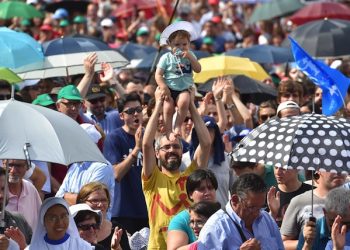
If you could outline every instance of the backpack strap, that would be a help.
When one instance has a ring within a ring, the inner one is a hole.
[[[235,221],[232,218],[228,213],[226,210],[225,206],[224,208],[221,209],[228,215],[228,216],[234,224],[238,231],[241,237],[242,241],[243,242],[247,241],[247,240],[240,225]]]

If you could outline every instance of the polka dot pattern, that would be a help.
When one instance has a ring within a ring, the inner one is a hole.
[[[301,116],[296,116],[288,118],[273,118],[255,129],[240,142],[231,153],[234,160],[265,163],[270,163],[280,167],[286,168],[290,167],[298,169],[318,170],[322,169],[331,172],[336,172],[340,173],[345,172],[350,173],[350,120],[342,118],[330,117],[318,114],[306,114]]]

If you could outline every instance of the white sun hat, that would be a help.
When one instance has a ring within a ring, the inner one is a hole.
[[[176,31],[180,30],[184,30],[190,33],[190,41],[193,41],[199,38],[199,35],[192,24],[192,23],[185,21],[180,21],[172,24],[165,28],[163,32],[161,34],[159,44],[160,42],[160,46],[166,45],[168,44],[167,42],[170,35]]]

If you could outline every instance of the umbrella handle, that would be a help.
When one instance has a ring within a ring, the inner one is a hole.
[[[9,169],[8,160],[6,160],[5,169],[5,181],[4,192],[4,196],[5,196],[2,203],[2,207],[0,217],[0,234],[3,234],[5,230],[5,213],[6,201],[7,199],[5,198],[7,193],[8,193],[8,173]]]
[[[29,153],[28,148],[31,146],[30,143],[25,143],[23,147],[23,149],[27,163],[27,168],[29,169],[31,165],[31,162]]]

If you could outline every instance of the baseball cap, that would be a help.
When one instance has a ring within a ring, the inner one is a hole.
[[[43,106],[45,107],[56,103],[52,100],[52,99],[49,94],[45,93],[47,94],[44,94],[38,95],[36,99],[34,100],[33,100],[32,104],[37,105]]]
[[[221,23],[222,19],[222,17],[220,16],[213,16],[211,20],[212,22],[217,23],[215,24]]]
[[[276,114],[278,117],[279,113],[280,112],[285,109],[290,108],[299,109],[300,111],[300,108],[298,104],[292,101],[287,101],[280,103],[277,109],[277,114]]]
[[[83,16],[77,15],[79,16],[77,16],[73,19],[73,23],[79,23],[77,24],[84,23],[86,22],[86,18]]]
[[[91,84],[89,88],[88,92],[85,99],[90,100],[96,99],[101,97],[105,97],[106,95],[103,89],[97,84]]]
[[[113,22],[110,18],[106,18],[102,20],[100,24],[102,27],[112,27],[113,26]]]
[[[40,27],[40,31],[53,31],[53,29],[51,25],[45,24]]]
[[[66,27],[70,25],[68,21],[64,19],[60,21],[59,26],[62,27]]]
[[[143,26],[144,27],[141,27],[137,30],[136,35],[137,36],[148,35],[149,33],[149,29],[147,27]]]
[[[30,20],[26,19],[22,19],[24,20],[21,20],[20,24],[23,26],[31,26],[31,24]]]
[[[83,100],[81,96],[79,91],[76,86],[72,85],[68,85],[60,89],[60,91],[58,93],[58,101],[59,99],[76,100],[81,101]]]
[[[203,44],[212,45],[214,44],[214,41],[212,37],[204,37],[203,40]]]
[[[221,0],[208,0],[208,4],[211,5],[218,5],[220,1]]]
[[[96,214],[97,218],[97,222],[100,223],[102,218],[102,212],[99,210],[94,210],[88,205],[84,203],[80,203],[80,204],[73,205],[69,207],[70,213],[71,213],[73,218],[80,212],[83,211],[88,211]]]
[[[248,128],[245,129],[243,129],[237,136],[237,134],[230,137],[230,141],[234,141],[237,142],[239,141],[249,134],[252,130]]]
[[[69,15],[67,10],[63,8],[58,8],[60,9],[57,9],[52,17],[54,19],[64,19],[68,17]]]

